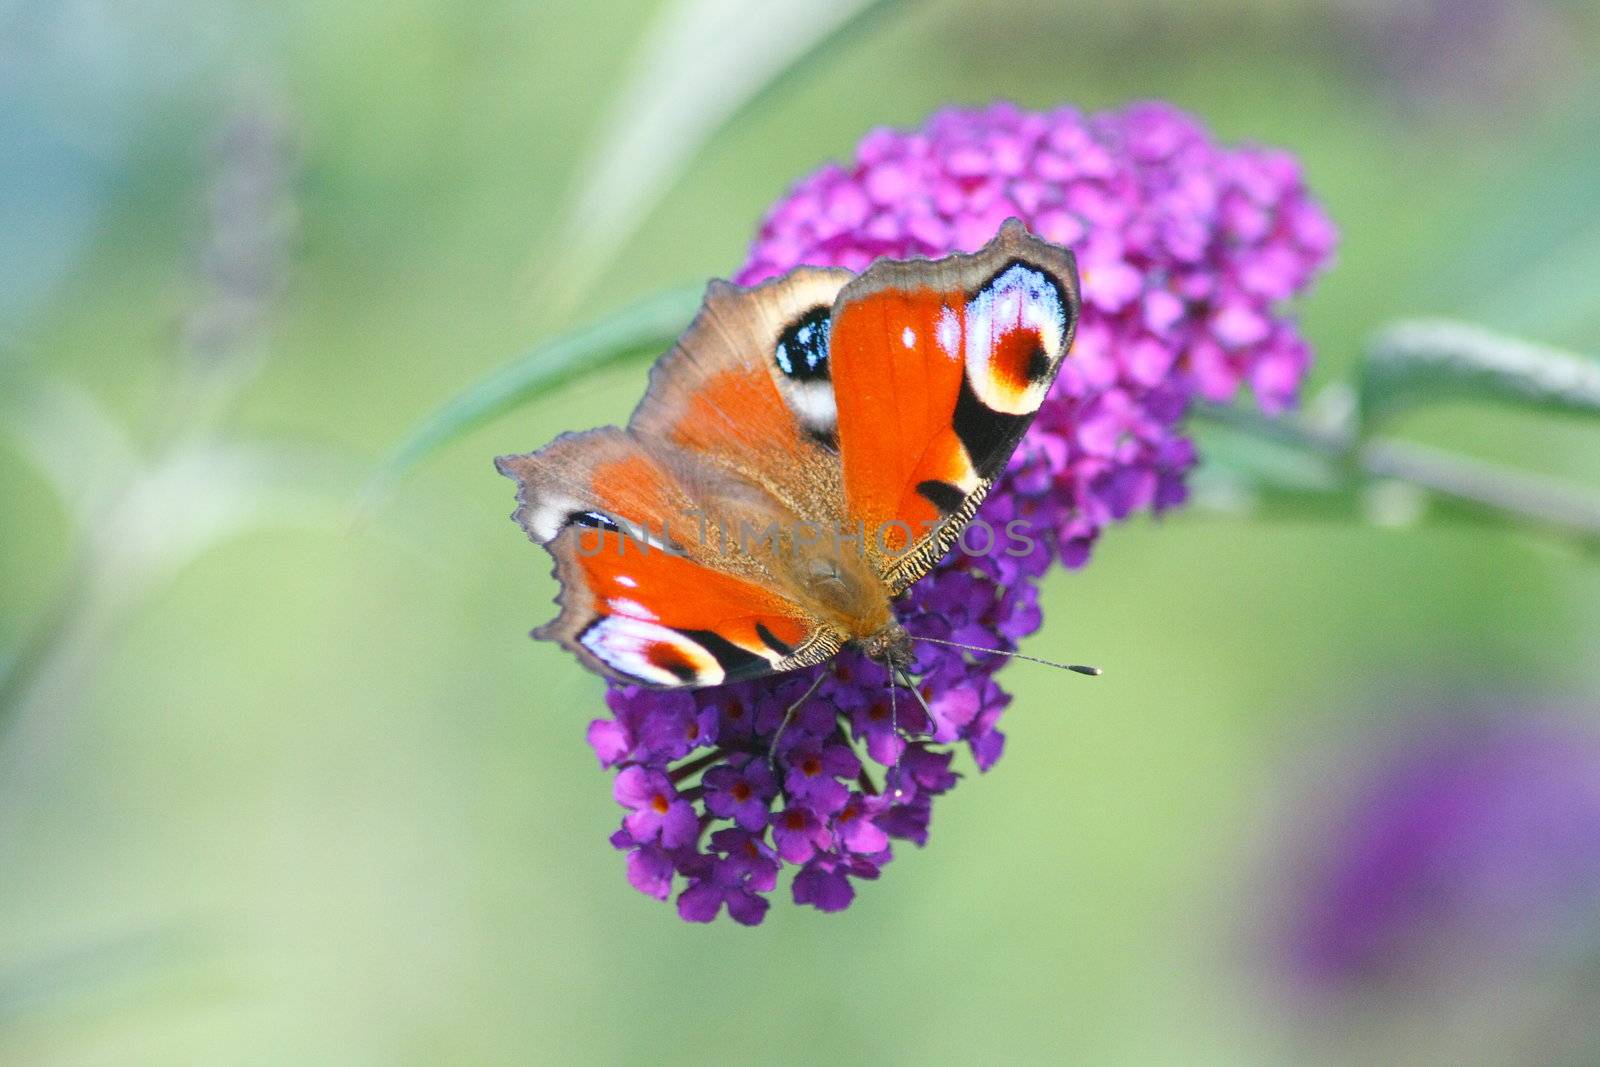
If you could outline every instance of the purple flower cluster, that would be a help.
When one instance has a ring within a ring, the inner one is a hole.
[[[1185,499],[1184,476],[1196,461],[1195,448],[1177,429],[1194,396],[1225,403],[1247,382],[1264,410],[1274,414],[1292,404],[1310,361],[1309,349],[1280,305],[1306,287],[1331,254],[1336,235],[1328,217],[1306,191],[1296,159],[1283,151],[1218,146],[1193,118],[1167,105],[1148,103],[1087,118],[1069,107],[1038,114],[1000,103],[983,110],[942,110],[920,131],[875,130],[861,142],[854,164],[826,166],[799,183],[769,214],[738,281],[750,285],[803,263],[861,270],[877,257],[933,257],[982,247],[1008,217],[1020,218],[1036,234],[1076,252],[1085,302],[1072,355],[1013,465],[1013,489],[1026,499],[1029,517],[1055,530],[1064,563],[1081,566],[1103,526],[1141,509],[1168,509]]]
[[[1162,510],[1180,503],[1197,453],[1179,426],[1195,396],[1227,401],[1248,381],[1262,409],[1275,413],[1293,403],[1310,354],[1280,305],[1304,289],[1332,251],[1334,228],[1303,187],[1296,161],[1280,151],[1221,148],[1190,116],[1152,103],[1089,118],[1069,109],[1033,114],[1002,103],[981,111],[944,110],[917,132],[873,131],[849,166],[828,165],[802,181],[770,212],[738,281],[748,285],[802,264],[863,268],[877,257],[938,256],[982,247],[1010,216],[1077,253],[1086,301],[1073,352],[1031,430],[979,515],[997,530],[1016,518],[1047,534],[1027,556],[950,554],[905,598],[899,616],[911,634],[1007,652],[1041,625],[1036,584],[1055,559],[1079,567],[1104,525],[1142,509]],[[1005,743],[997,722],[1010,699],[992,677],[1005,658],[921,642],[914,673],[932,719],[908,692],[891,695],[884,669],[852,652],[812,671],[688,693],[613,687],[607,698],[614,717],[591,724],[589,739],[605,767],[619,767],[615,797],[629,812],[612,843],[627,852],[631,884],[663,900],[683,878],[677,909],[689,921],[711,921],[724,906],[738,923],[760,922],[783,863],[798,866],[791,889],[795,901],[833,912],[851,903],[855,880],[876,878],[897,840],[926,843],[932,799],[955,785],[952,745],[965,744],[980,771],[993,766]],[[827,675],[784,731],[768,761],[784,713],[818,678]]]

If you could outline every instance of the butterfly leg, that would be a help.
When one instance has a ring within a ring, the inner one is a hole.
[[[934,732],[935,720],[931,708],[907,671],[898,671],[900,683],[912,693],[928,718],[929,725],[928,730],[930,738]]]
[[[903,794],[900,777],[901,760],[906,742],[900,736],[897,707],[896,684],[892,671],[887,679],[891,716],[891,725],[896,737],[900,741],[901,747],[897,752],[895,762],[886,779],[886,787],[892,779],[893,798],[898,800]]]
[[[812,697],[825,679],[832,673],[831,664],[828,670],[821,671],[806,692],[786,709],[784,716],[769,746],[768,757],[769,768],[776,772],[776,754],[779,741],[798,709]]]

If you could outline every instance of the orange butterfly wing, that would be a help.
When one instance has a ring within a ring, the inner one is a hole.
[[[710,685],[808,665],[833,655],[843,637],[784,594],[770,556],[740,550],[741,530],[807,522],[836,526],[843,512],[837,458],[832,449],[832,392],[827,382],[795,380],[781,372],[773,358],[798,320],[820,320],[817,337],[825,335],[827,313],[849,272],[803,269],[750,291],[714,281],[694,323],[653,369],[649,388],[624,430],[608,428],[560,438],[536,454],[502,457],[497,466],[520,483],[518,520],[556,559],[561,615],[534,636],[560,641],[592,668],[617,679],[657,686]]]
[[[649,389],[630,419],[629,430],[643,441],[662,442],[692,455],[700,465],[769,494],[793,519],[836,525],[842,517],[842,497],[833,437],[834,413],[833,389],[825,374],[785,374],[779,356],[793,347],[804,371],[797,334],[819,342],[826,338],[827,316],[838,294],[851,277],[848,271],[799,268],[776,280],[745,290],[721,281],[710,283],[700,313],[671,350],[653,368]]]
[[[1042,402],[1069,349],[1081,306],[1073,254],[1033,237],[1014,219],[980,252],[932,261],[879,261],[842,290],[833,308],[829,348],[837,410],[837,433],[848,521],[864,526],[867,543],[884,552],[879,568],[892,593],[899,594],[930,568],[957,537],[1008,460]]]

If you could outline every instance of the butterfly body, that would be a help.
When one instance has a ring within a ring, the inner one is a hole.
[[[1066,356],[1080,305],[1072,254],[1034,238],[1013,220],[980,252],[937,260],[879,261],[857,277],[840,270],[803,268],[748,290],[713,281],[699,316],[652,371],[650,387],[627,425],[565,435],[537,453],[499,458],[499,469],[519,482],[518,522],[555,558],[561,615],[534,635],[559,641],[592,668],[617,680],[660,687],[713,685],[816,664],[848,645],[896,668],[910,665],[910,638],[895,617],[893,602],[949,549],[1005,465]]]

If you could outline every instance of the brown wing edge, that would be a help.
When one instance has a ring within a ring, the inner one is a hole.
[[[540,483],[556,479],[544,477],[553,473],[555,467],[550,458],[569,449],[580,449],[602,438],[610,441],[626,433],[616,426],[603,426],[588,430],[562,433],[540,449],[533,452],[497,456],[494,461],[496,471],[516,482],[516,508],[510,516],[524,532],[528,539],[536,544],[547,545],[559,534],[564,525],[553,530],[540,526],[536,527],[535,514],[542,506],[551,507],[555,505],[554,492],[539,495]],[[574,505],[598,506],[584,499],[592,494],[585,492],[580,496],[570,492]]]
[[[914,290],[935,287],[940,283],[928,280],[931,272],[948,277],[952,286],[970,292],[993,276],[1011,260],[1018,260],[1045,269],[1063,284],[1063,294],[1068,306],[1068,337],[1075,327],[1081,302],[1079,277],[1074,253],[1065,247],[1053,244],[1033,234],[1020,219],[1013,217],[1005,221],[992,239],[976,252],[952,254],[937,258],[914,256],[902,260],[880,259],[871,264],[842,289],[836,301],[837,305],[889,288]]]
[[[737,346],[728,345],[726,334],[719,336],[718,317],[724,314],[740,316],[759,307],[762,300],[771,300],[787,311],[777,316],[780,327],[796,314],[814,306],[832,307],[840,291],[857,276],[846,269],[800,265],[777,277],[746,287],[720,278],[708,282],[701,305],[675,343],[652,366],[643,398],[631,414],[627,428],[636,433],[665,436],[667,415],[651,404],[652,398],[669,394],[664,384],[676,376],[705,371],[695,355],[696,351],[723,352],[733,355],[741,365],[759,359],[771,374],[770,352],[741,352]],[[786,302],[777,295],[791,290],[796,298]],[[762,343],[764,348],[777,341],[777,334]]]

